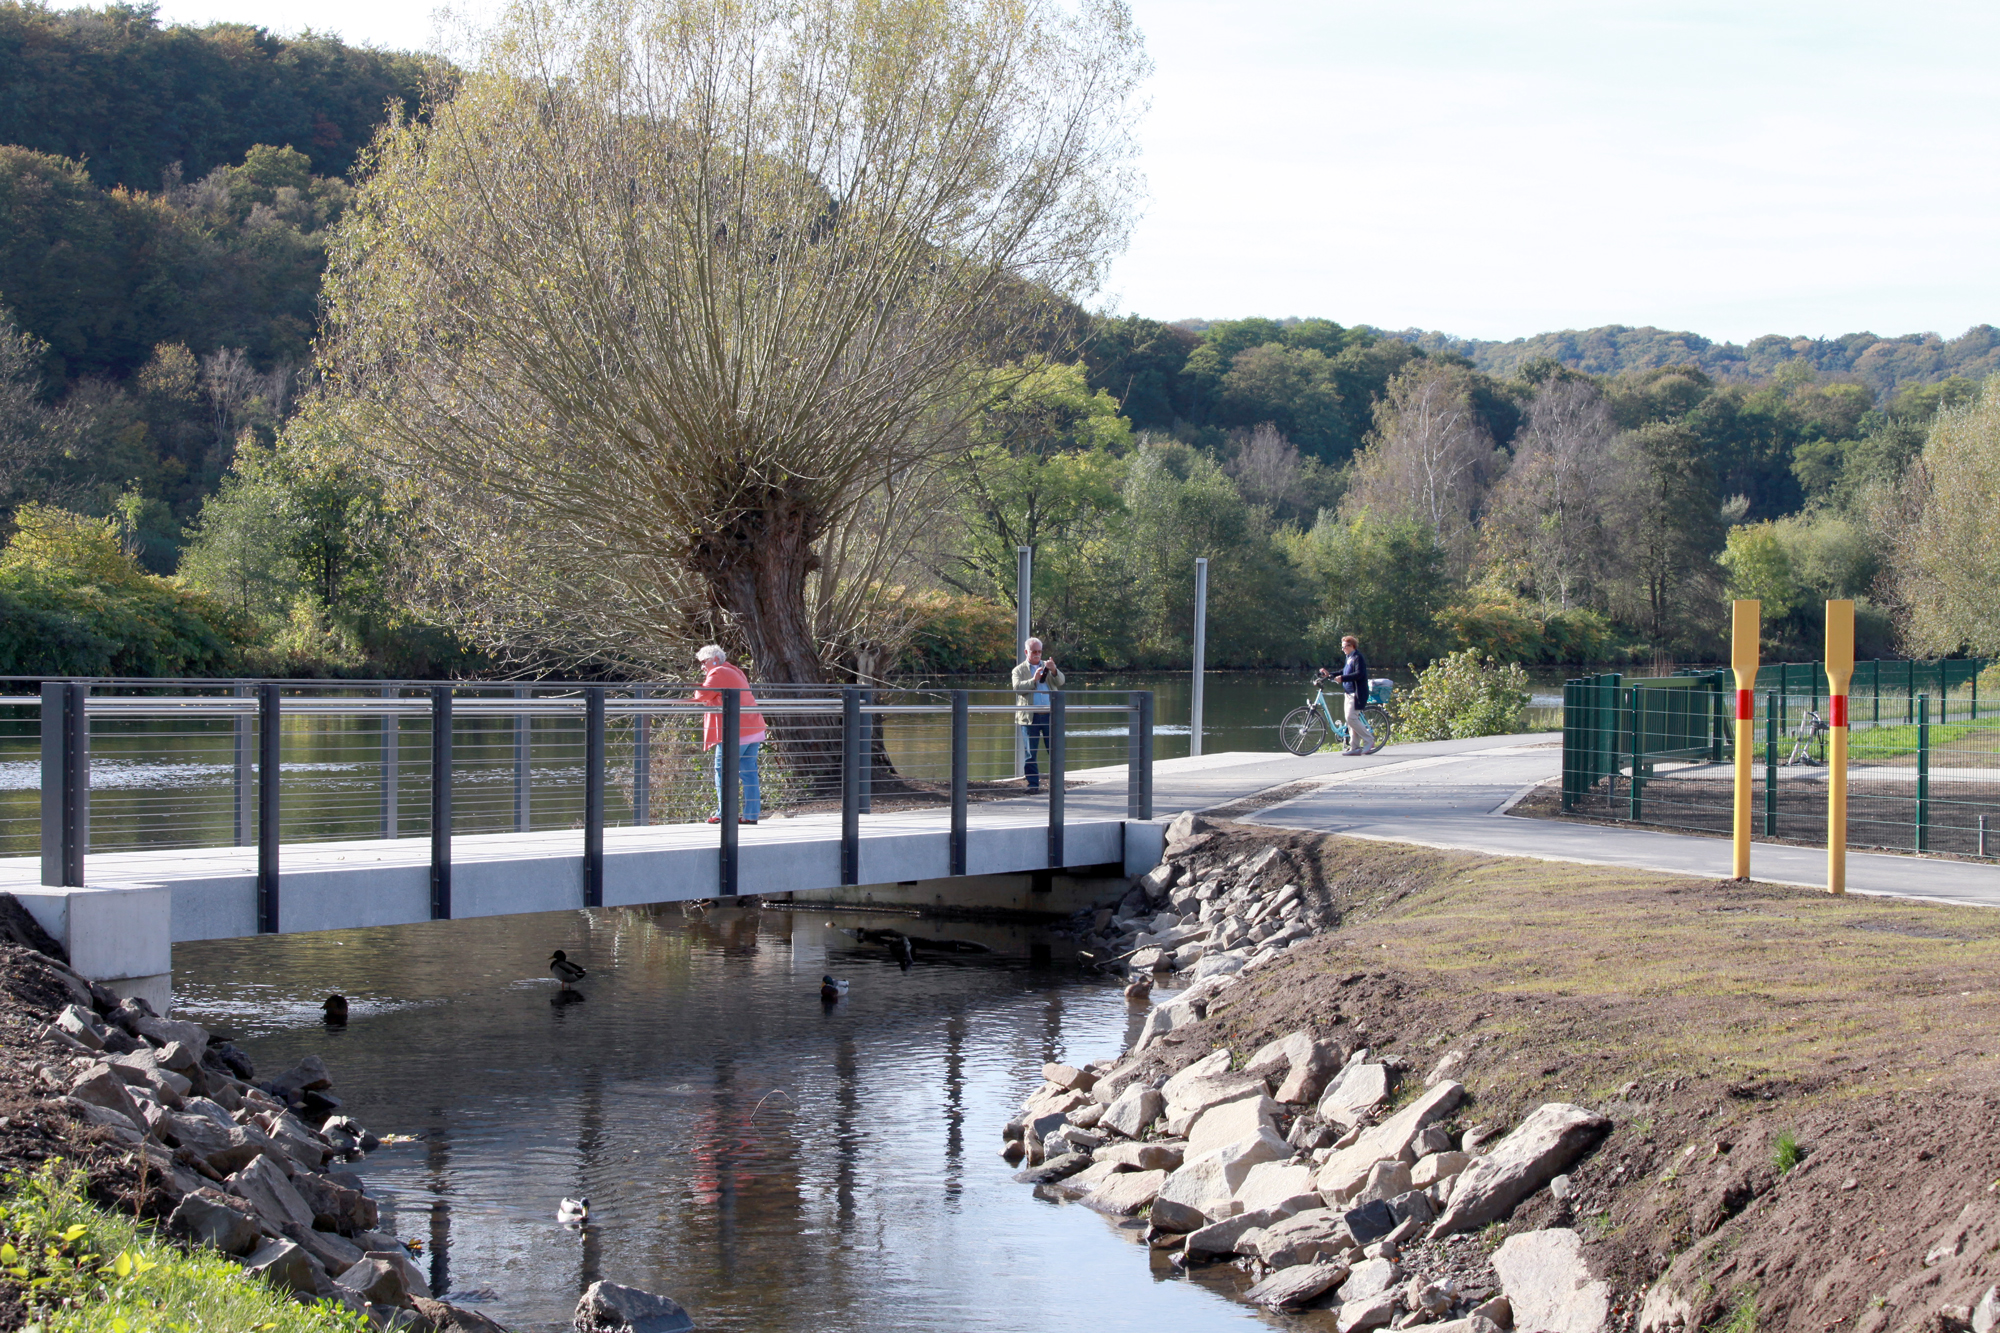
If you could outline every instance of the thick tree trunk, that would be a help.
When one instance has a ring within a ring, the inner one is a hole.
[[[691,563],[707,583],[714,612],[742,635],[760,680],[775,684],[823,683],[829,677],[820,658],[806,597],[807,581],[820,562],[812,546],[824,532],[823,518],[776,488],[762,488],[762,493],[737,502],[733,521],[696,539],[690,551]]]

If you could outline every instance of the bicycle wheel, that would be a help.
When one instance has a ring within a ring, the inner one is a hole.
[[[1320,715],[1313,708],[1301,707],[1286,715],[1279,727],[1281,741],[1287,750],[1297,756],[1311,755],[1321,747],[1325,739],[1325,724]]]
[[[1379,705],[1371,705],[1363,710],[1363,718],[1374,739],[1372,745],[1365,753],[1374,754],[1389,743],[1391,731],[1391,721],[1387,710]]]

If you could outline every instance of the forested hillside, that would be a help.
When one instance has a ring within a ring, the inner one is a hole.
[[[1941,410],[1962,415],[2000,364],[2000,332],[1714,343],[1695,334],[1618,326],[1489,343],[1310,319],[1190,321],[1071,312],[1072,337],[974,379],[963,445],[931,483],[947,522],[930,526],[882,592],[878,650],[931,671],[990,666],[1007,659],[1015,545],[1037,547],[1037,616],[1067,661],[1108,667],[1173,665],[1187,658],[1193,557],[1213,560],[1210,661],[1225,665],[1285,664],[1325,656],[1344,629],[1361,628],[1384,663],[1416,662],[1466,644],[1527,661],[1713,653],[1719,599],[1733,592],[1765,598],[1777,645],[1804,652],[1823,596],[1862,597],[1864,652],[1894,651],[1892,557],[1912,471]],[[0,503],[10,543],[0,558],[0,670],[433,670],[505,661],[552,669],[639,669],[544,637],[454,584],[460,564],[396,497],[342,424],[313,410],[322,277],[357,194],[357,155],[390,110],[415,114],[431,71],[418,58],[238,27],[163,28],[148,7],[64,11],[0,2]],[[117,626],[139,615],[182,627],[137,647]]]

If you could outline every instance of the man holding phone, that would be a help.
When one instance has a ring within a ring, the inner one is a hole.
[[[1040,771],[1037,760],[1037,745],[1047,745],[1049,738],[1049,692],[1064,688],[1065,677],[1053,660],[1044,660],[1042,640],[1032,637],[1024,642],[1025,659],[1014,667],[1011,680],[1020,706],[1015,714],[1024,747],[1024,771],[1028,792],[1040,791]]]

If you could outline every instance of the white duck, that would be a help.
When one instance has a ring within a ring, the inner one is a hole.
[[[558,1223],[567,1226],[582,1226],[589,1221],[589,1198],[570,1198],[566,1197],[560,1200],[557,1215]]]

